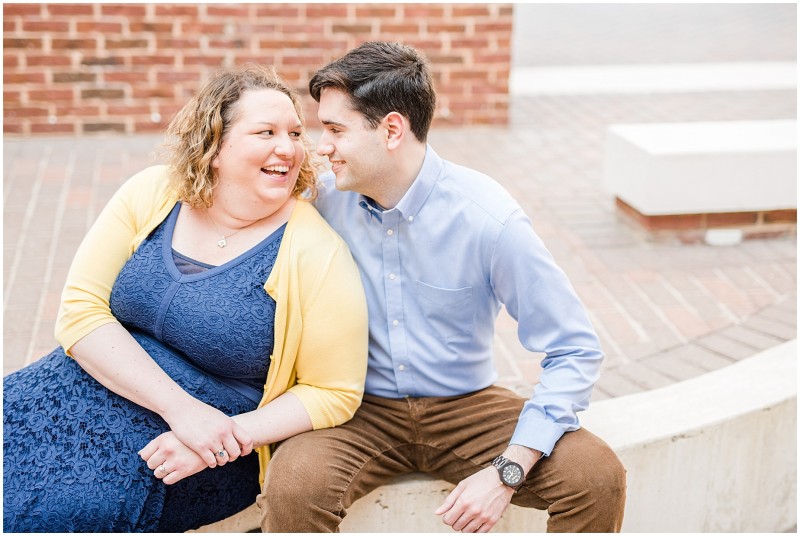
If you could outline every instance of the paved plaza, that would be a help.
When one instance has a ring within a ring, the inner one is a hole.
[[[796,236],[749,240],[735,246],[717,247],[648,235],[616,211],[613,198],[601,188],[606,127],[616,123],[796,119],[796,91],[774,90],[622,95],[512,95],[510,126],[434,129],[430,141],[442,157],[481,170],[498,180],[517,198],[561,267],[565,270],[587,308],[607,356],[593,399],[614,397],[668,385],[727,365],[796,336]],[[158,136],[4,139],[4,281],[4,375],[54,349],[53,328],[61,291],[71,258],[85,232],[119,184],[144,166],[160,161]],[[495,347],[501,383],[527,396],[539,375],[538,361],[517,340],[515,323],[503,312],[498,322]],[[753,44],[762,47],[744,60],[795,61],[779,45],[795,26],[767,16],[753,19],[777,37]],[[740,19],[723,21],[722,27],[729,35],[750,37],[752,26],[746,19],[752,12],[739,7]],[[650,46],[653,61],[689,61],[688,50]],[[538,58],[539,64],[574,64],[579,51],[553,46],[559,54]],[[728,49],[710,47],[698,61],[732,61]],[[647,52],[630,46],[628,61],[642,63]],[[523,54],[515,48],[518,66]],[[637,33],[630,39],[645,39]]]

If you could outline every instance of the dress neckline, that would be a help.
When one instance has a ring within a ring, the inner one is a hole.
[[[170,275],[175,281],[184,282],[195,281],[214,276],[236,266],[257,254],[267,246],[282,236],[287,224],[283,224],[260,242],[248,250],[231,260],[202,272],[190,274],[183,274],[176,266],[172,253],[172,241],[175,227],[182,205],[181,201],[177,201],[167,218],[162,238],[161,250],[164,262]]]

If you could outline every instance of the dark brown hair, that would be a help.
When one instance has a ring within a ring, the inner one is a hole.
[[[435,112],[436,96],[428,62],[412,47],[398,43],[384,42],[367,42],[350,51],[342,57],[319,70],[309,82],[309,92],[318,103],[323,89],[330,88],[344,92],[348,96],[353,108],[364,116],[368,124],[374,129],[388,113],[398,112],[410,121],[412,131],[419,141],[425,142]]]

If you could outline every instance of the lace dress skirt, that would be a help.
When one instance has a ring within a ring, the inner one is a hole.
[[[59,348],[40,360],[4,378],[3,437],[4,449],[3,532],[181,532],[228,517],[252,504],[259,491],[257,458],[254,453],[222,467],[207,469],[168,487],[155,477],[136,453],[151,440],[169,428],[160,416],[106,389]],[[180,204],[163,223],[144,241],[124,267],[114,285],[110,302],[112,312],[149,354],[179,385],[192,395],[231,416],[256,409],[263,389],[273,343],[274,302],[262,289],[280,247],[283,228],[246,253],[224,265],[193,274],[182,274],[173,261],[171,239]]]

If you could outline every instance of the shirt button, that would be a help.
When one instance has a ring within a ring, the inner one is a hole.
[[[398,366],[398,370],[400,371],[404,371],[405,369],[405,365],[402,365],[402,364]]]
[[[389,274],[389,278],[390,280],[394,280],[396,277],[394,273],[390,273],[392,274]]]
[[[394,233],[393,229],[388,229],[387,231],[387,235],[392,236]]]
[[[399,321],[395,319],[395,320],[392,321],[393,326],[397,326],[399,325]]]
[[[413,216],[409,216],[408,219],[409,222],[413,222],[414,218]]]

